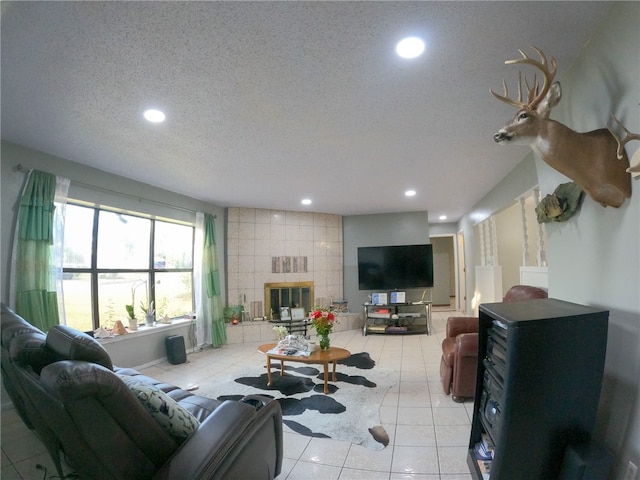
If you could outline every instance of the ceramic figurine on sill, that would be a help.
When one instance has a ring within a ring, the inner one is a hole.
[[[113,332],[116,335],[122,335],[127,334],[127,332],[122,322],[123,321],[118,320],[114,323]]]
[[[100,327],[94,331],[93,336],[96,338],[108,338],[112,336],[111,332],[107,331],[104,327]]]

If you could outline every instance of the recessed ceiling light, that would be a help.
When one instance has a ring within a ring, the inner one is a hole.
[[[155,109],[149,109],[144,112],[144,116],[146,120],[147,120],[154,123],[160,123],[164,121],[166,117],[164,113],[162,111]]]
[[[304,199],[300,202],[304,205],[310,205],[312,202],[312,200],[310,199]]]
[[[423,53],[425,49],[425,45],[423,40],[417,37],[409,37],[400,41],[396,46],[396,51],[399,56],[403,58],[410,59],[415,58],[419,56]]]
[[[439,220],[446,220],[447,218],[447,216],[445,215],[441,215],[440,217],[439,215]]]
[[[410,197],[417,195],[415,190],[408,190],[405,192],[405,196]]]

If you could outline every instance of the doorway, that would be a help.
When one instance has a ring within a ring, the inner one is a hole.
[[[433,246],[434,262],[434,287],[432,291],[433,307],[443,311],[466,310],[464,247],[462,232],[455,234],[432,235],[429,240]]]

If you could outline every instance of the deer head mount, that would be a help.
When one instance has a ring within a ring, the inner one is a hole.
[[[625,133],[625,137],[622,139],[618,138],[618,137],[612,129],[608,127],[610,132],[616,140],[618,145],[617,154],[618,159],[623,159],[624,152],[624,145],[632,140],[640,140],[640,133],[631,133],[612,113],[612,118]],[[640,161],[636,161],[636,163],[627,168],[627,172],[634,176],[640,176]],[[634,155],[632,160],[639,156],[639,151]]]
[[[557,104],[561,97],[561,88],[559,82],[553,82],[557,68],[556,58],[551,57],[549,61],[544,53],[536,47],[531,47],[539,55],[539,60],[533,59],[520,50],[521,59],[507,60],[505,64],[528,64],[540,70],[543,76],[542,87],[535,76],[531,86],[525,77],[525,84],[527,92],[527,100],[523,101],[522,74],[518,75],[518,100],[510,99],[506,82],[503,80],[504,96],[491,91],[496,98],[519,109],[512,120],[494,135],[494,140],[500,144],[513,144],[528,145],[550,166],[574,181],[591,197],[604,206],[620,207],[625,198],[631,197],[631,177],[626,171],[629,164],[626,153],[621,146],[621,160],[617,157],[618,148],[617,141],[607,128],[584,133],[578,133],[558,122],[549,119],[551,108]]]

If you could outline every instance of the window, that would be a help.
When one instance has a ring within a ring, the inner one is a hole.
[[[65,223],[63,275],[64,301],[67,324],[82,331],[93,330],[99,326],[111,326],[117,320],[128,319],[126,305],[133,305],[133,310],[140,323],[144,323],[143,308],[154,302],[156,317],[178,317],[193,311],[192,279],[193,271],[193,246],[194,230],[192,226],[84,206],[68,204],[66,208]]]

